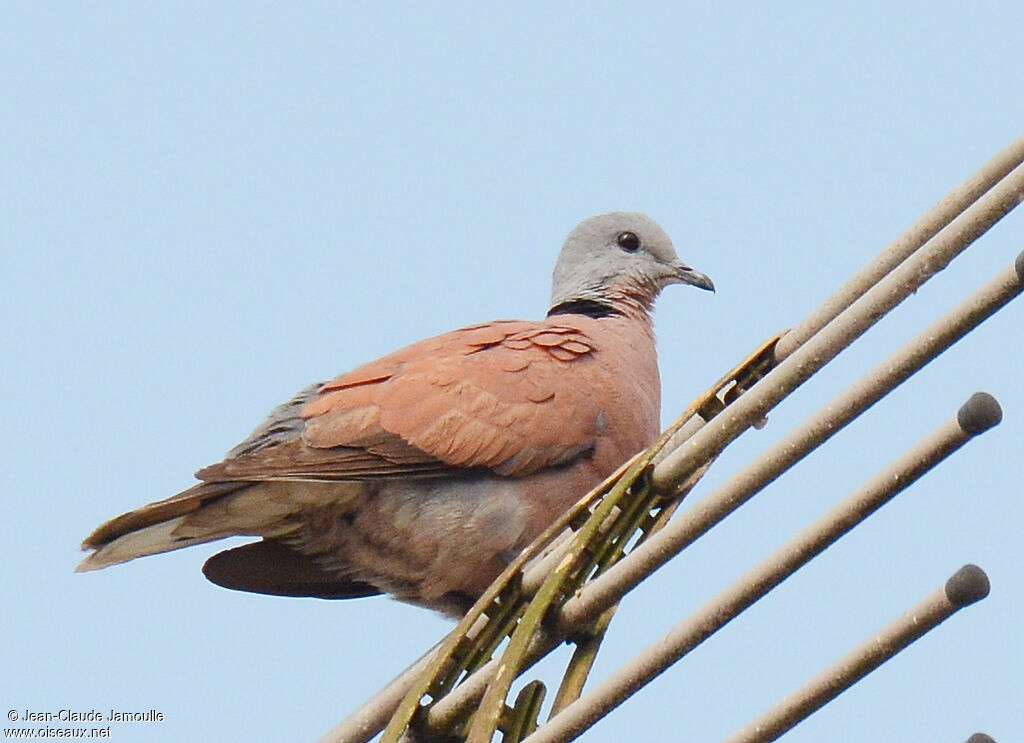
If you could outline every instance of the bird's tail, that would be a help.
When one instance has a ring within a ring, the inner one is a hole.
[[[83,541],[82,548],[92,552],[76,567],[76,572],[100,569],[140,557],[175,550],[236,535],[280,536],[294,527],[288,516],[295,512],[296,504],[288,499],[275,498],[269,483],[242,482],[203,482],[170,498],[147,505],[119,516],[99,526]]]

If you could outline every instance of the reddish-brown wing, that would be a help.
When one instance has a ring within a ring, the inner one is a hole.
[[[587,366],[596,374],[595,344],[580,327],[558,318],[542,322],[502,321],[461,329],[417,343],[329,381],[301,410],[306,422],[301,441],[275,446],[199,471],[203,479],[272,479],[292,477],[340,479],[403,475],[435,475],[456,468],[484,467],[506,476],[523,476],[542,468],[569,462],[592,449],[599,430],[601,406],[586,384]]]

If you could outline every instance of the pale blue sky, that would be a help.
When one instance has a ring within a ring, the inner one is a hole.
[[[194,469],[219,459],[275,405],[301,388],[429,334],[489,318],[543,316],[556,249],[580,218],[611,209],[644,210],[666,226],[683,258],[715,279],[717,295],[672,289],[657,309],[666,421],[763,338],[793,324],[912,221],[1024,129],[1024,7],[1017,3],[860,3],[842,12],[819,4],[517,3],[514,11],[449,4],[311,3],[4,3],[0,12],[0,257],[5,451],[0,704],[6,709],[158,709],[166,721],[115,727],[116,741],[313,741],[447,630],[446,619],[384,599],[338,602],[271,598],[226,591],[205,582],[198,568],[219,546],[200,547],[82,576],[73,574],[81,538],[101,520],[189,486]],[[792,733],[785,740],[962,740],[983,729],[1002,743],[1024,737],[1024,590],[1020,461],[1024,429],[1022,304],[1012,305],[688,551],[623,605],[598,666],[606,674],[944,420],[976,389],[991,391],[1004,405],[1005,421],[889,506],[586,735],[588,740],[719,740],[925,595],[965,562],[978,562],[992,577],[992,596],[954,618]],[[706,492],[1024,250],[1024,211],[1009,218],[778,410],[767,429],[745,435],[715,466],[696,495]]]

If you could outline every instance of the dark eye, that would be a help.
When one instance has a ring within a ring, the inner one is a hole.
[[[639,250],[641,245],[640,238],[634,233],[629,231],[625,231],[618,234],[616,238],[616,241],[620,248],[628,252],[635,252]]]

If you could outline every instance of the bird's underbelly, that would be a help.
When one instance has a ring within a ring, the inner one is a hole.
[[[304,511],[301,527],[288,538],[296,549],[315,558],[320,565],[347,578],[367,582],[397,598],[455,614],[464,612],[519,552],[600,479],[588,463],[577,463],[566,472],[537,474],[524,478],[478,477],[459,479],[380,482],[366,485],[357,505],[349,499],[344,505],[320,507]]]

